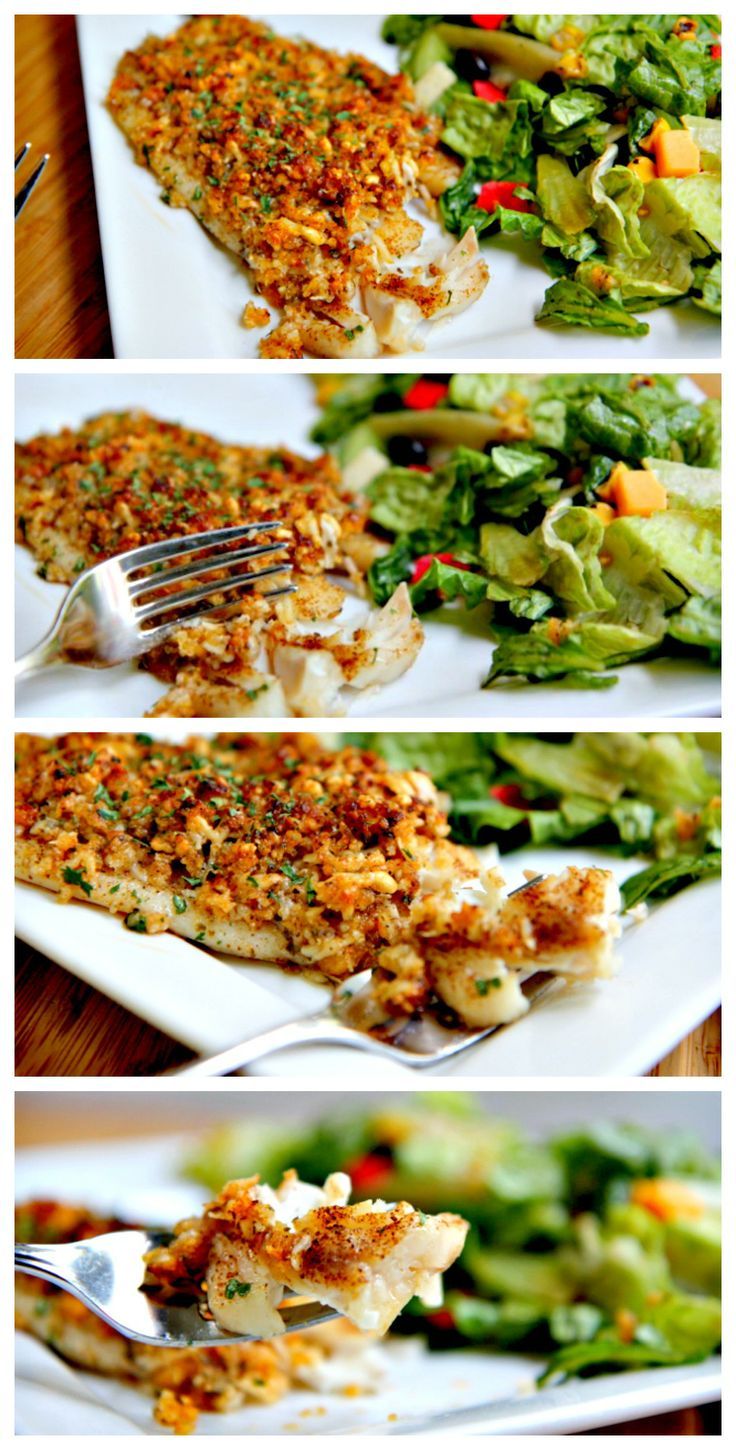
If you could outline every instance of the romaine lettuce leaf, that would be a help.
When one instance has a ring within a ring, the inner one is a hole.
[[[712,851],[701,857],[684,855],[657,862],[627,879],[620,888],[624,910],[628,910],[650,899],[664,899],[695,881],[712,876],[718,876],[721,872],[721,854],[717,851]]]
[[[649,216],[641,220],[640,235],[648,250],[647,256],[631,257],[612,248],[604,262],[584,260],[575,273],[576,280],[596,291],[600,289],[614,289],[624,302],[632,306],[658,305],[663,301],[684,296],[693,284],[692,248],[686,241],[662,231],[653,218]]]
[[[720,316],[722,309],[722,285],[721,262],[719,258],[710,268],[704,265],[697,266],[693,269],[692,300],[696,305],[713,314]]]
[[[684,125],[691,133],[700,153],[701,166],[703,170],[715,172],[720,175],[722,155],[722,124],[720,118],[683,115],[681,119]]]
[[[527,588],[537,583],[543,576],[549,562],[549,557],[543,546],[539,529],[527,536],[511,525],[488,522],[482,525],[480,532],[480,556],[488,575],[493,579],[498,579],[508,586]]]
[[[487,582],[484,575],[457,567],[435,558],[428,570],[417,583],[411,586],[410,593],[412,604],[417,612],[436,607],[438,593],[447,601],[460,598],[468,609],[474,609],[487,599]]]
[[[442,136],[443,143],[467,160],[483,161],[483,179],[497,179],[512,178],[520,182],[533,180],[532,131],[529,103],[519,100],[490,103],[471,94],[455,93],[448,104]]]
[[[565,155],[574,155],[585,145],[591,145],[594,150],[602,149],[603,141],[608,131],[608,122],[596,119],[606,110],[606,100],[593,90],[574,89],[563,91],[549,100],[542,117],[541,135],[545,142],[555,151]]]
[[[708,256],[708,249],[721,252],[721,181],[718,175],[708,172],[701,172],[696,176],[677,178],[658,178],[647,185],[647,205],[653,225],[666,235],[677,237],[691,247],[695,256]]]
[[[419,527],[435,529],[442,520],[446,500],[452,488],[452,479],[447,477],[443,480],[436,474],[425,474],[409,468],[390,467],[369,484],[366,493],[371,502],[370,518],[386,529],[398,534],[408,533]]]
[[[551,592],[568,605],[583,612],[611,609],[615,601],[603,583],[600,555],[605,531],[603,523],[591,509],[584,507],[569,507],[548,512],[540,527],[540,539],[550,561],[543,577],[543,582]]]
[[[710,598],[719,594],[721,586],[721,541],[716,529],[703,523],[695,513],[680,509],[668,509],[648,517],[620,517],[613,521],[606,531],[606,550],[615,565],[636,584],[648,585],[671,598],[671,580],[675,580],[690,593]]]
[[[639,214],[644,198],[644,187],[641,179],[626,167],[612,164],[617,153],[616,146],[611,146],[581,175],[590,196],[595,215],[595,227],[604,244],[616,253],[632,258],[647,257],[649,250],[640,233]]]
[[[716,514],[721,510],[721,472],[718,468],[695,467],[679,461],[648,455],[644,460],[645,466],[653,471],[667,490],[669,508],[684,509],[697,513]],[[713,517],[712,522],[717,525],[717,520]]]
[[[509,388],[509,374],[463,373],[453,373],[449,386],[449,400],[455,407],[482,412],[489,412],[493,406],[501,400]]]
[[[599,330],[636,336],[646,335],[649,330],[648,325],[631,316],[620,303],[611,296],[605,297],[598,296],[580,283],[568,278],[561,278],[546,290],[543,305],[536,317],[537,321],[548,326],[582,326]]]
[[[721,657],[721,598],[706,599],[693,596],[685,605],[668,619],[667,630],[669,636],[687,647],[706,651],[711,663],[718,664]]]
[[[591,196],[583,181],[573,173],[567,163],[561,158],[542,153],[537,159],[537,197],[544,216],[552,225],[567,237],[576,236],[587,229],[595,220],[595,209]],[[548,246],[548,238],[542,238]]]
[[[528,634],[502,638],[496,647],[489,673],[482,685],[487,687],[507,675],[524,675],[531,681],[544,681],[561,677],[572,671],[589,671],[594,674],[610,670],[650,652],[660,641],[636,628],[600,621],[551,621],[533,624]]]

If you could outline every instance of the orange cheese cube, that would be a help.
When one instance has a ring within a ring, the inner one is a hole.
[[[645,185],[657,178],[657,171],[654,162],[648,157],[637,157],[628,163],[628,169],[638,176],[644,185]]]
[[[637,1180],[633,1185],[630,1200],[664,1222],[685,1218],[692,1219],[702,1218],[704,1212],[704,1204],[702,1198],[688,1186],[676,1180],[661,1179]]]
[[[614,467],[605,483],[597,488],[597,492],[599,499],[608,502],[614,502],[614,492],[617,481],[626,470],[625,464],[619,462]]]
[[[655,512],[665,510],[668,502],[666,490],[654,473],[648,470],[630,470],[619,465],[614,470],[609,481],[612,498],[619,516],[634,516],[649,517]]]
[[[658,118],[649,133],[639,141],[639,145],[642,150],[651,153],[654,149],[658,137],[670,129],[668,122],[662,118]]]
[[[616,516],[614,508],[606,502],[601,501],[592,506],[592,511],[602,522],[606,526],[613,521]]]
[[[669,130],[661,133],[656,139],[654,148],[658,177],[683,178],[698,174],[700,170],[700,151],[689,130]]]

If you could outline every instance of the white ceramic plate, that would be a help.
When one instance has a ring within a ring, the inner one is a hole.
[[[352,696],[347,713],[367,718],[466,718],[538,721],[541,715],[557,718],[693,717],[720,714],[720,674],[702,662],[665,660],[622,667],[617,684],[605,691],[564,689],[555,685],[533,686],[522,681],[480,689],[494,650],[481,611],[469,613],[450,605],[431,618],[425,617],[426,643],[413,667],[386,689]],[[281,375],[277,380],[261,375],[44,375],[42,387],[36,375],[17,377],[16,435],[25,441],[36,433],[76,425],[101,410],[139,407],[211,432],[228,441],[288,447],[314,455],[319,451],[306,440],[318,415],[311,381],[298,374]],[[129,665],[100,673],[69,667],[50,670],[17,686],[16,713],[23,717],[108,718],[141,716],[166,688],[152,677]],[[66,588],[38,578],[30,551],[16,549],[16,655],[33,647],[49,629]],[[354,619],[365,614],[365,604],[350,599],[344,617]],[[682,383],[686,394],[701,397],[690,381]]]
[[[418,1343],[394,1340],[385,1358],[385,1376],[376,1394],[355,1399],[303,1391],[293,1392],[276,1405],[252,1407],[229,1415],[202,1415],[196,1432],[201,1435],[358,1434],[558,1434],[604,1427],[637,1417],[713,1401],[720,1397],[720,1362],[581,1381],[533,1394],[530,1389],[541,1363],[528,1355],[461,1350],[428,1354]],[[172,1222],[201,1208],[202,1190],[181,1180],[178,1171],[184,1139],[147,1139],[24,1150],[17,1159],[16,1198],[56,1197],[149,1222]],[[29,1335],[16,1335],[16,1402],[18,1435],[147,1435],[164,1433],[153,1423],[150,1400],[131,1387],[70,1368]],[[703,1123],[706,1140],[714,1124]],[[573,1101],[575,1121],[579,1121],[579,1106]]]
[[[381,1077],[407,1081],[427,1074],[482,1077],[557,1076],[563,1064],[565,1074],[592,1076],[643,1074],[716,1008],[720,1000],[720,881],[712,879],[695,884],[653,910],[645,921],[625,929],[619,946],[620,972],[610,981],[588,983],[543,997],[526,1016],[436,1069],[417,1069],[381,1061]],[[18,883],[16,887],[16,931],[23,940],[130,1010],[201,1053],[211,1053],[327,1004],[329,989],[297,975],[211,951],[168,933],[150,936],[128,932],[119,919],[88,903],[61,904],[52,892]],[[255,1076],[327,1076],[353,1082],[375,1078],[376,1060],[356,1049],[311,1046],[282,1052],[261,1060],[248,1071]],[[646,863],[575,846],[539,849],[527,847],[501,860],[510,888],[522,884],[524,870],[556,872],[568,865],[609,865],[619,882]],[[151,731],[162,738],[182,738],[186,726],[170,722]]]
[[[164,35],[176,28],[184,16],[102,15],[78,16],[79,40],[112,331],[117,357],[257,357],[261,332],[244,330],[238,323],[245,303],[254,294],[241,266],[225,249],[217,246],[188,212],[167,208],[160,200],[160,184],[134,161],[126,139],[103,106],[117,63],[126,49],[135,48],[149,32]],[[547,329],[533,324],[549,279],[532,252],[507,240],[483,247],[493,275],[485,293],[474,307],[431,332],[426,355],[436,357],[636,360],[720,356],[720,328],[716,320],[693,306],[662,308],[647,314],[651,332],[643,338],[620,337],[578,329]],[[391,71],[396,68],[396,50],[380,40],[380,15],[270,16],[282,34],[300,34],[329,47],[358,51]]]

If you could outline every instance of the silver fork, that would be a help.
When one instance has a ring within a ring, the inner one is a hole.
[[[48,1280],[70,1293],[126,1338],[158,1347],[214,1346],[250,1340],[255,1336],[223,1333],[214,1322],[203,1317],[196,1304],[178,1305],[156,1303],[143,1289],[146,1270],[144,1254],[170,1241],[171,1233],[132,1229],[111,1232],[73,1243],[51,1244],[15,1244],[15,1270]],[[338,1317],[335,1310],[288,1294],[279,1308],[286,1327],[284,1332],[310,1328]]]
[[[25,183],[21,187],[15,197],[15,219],[16,221],[30,198],[40,179],[50,158],[49,153],[45,153],[41,160]],[[14,170],[17,172],[31,148],[32,142],[25,142],[15,157]]]
[[[204,603],[214,595],[250,589],[255,582],[276,574],[289,575],[288,563],[283,561],[252,572],[228,574],[221,578],[205,577],[240,564],[283,551],[287,544],[281,540],[216,552],[220,547],[281,526],[274,520],[241,525],[165,540],[126,552],[85,570],[70,588],[48,635],[33,649],[15,662],[16,679],[55,663],[65,662],[92,668],[106,668],[135,658],[164,642],[183,622],[194,623],[229,606],[234,600],[212,604],[182,618],[182,609]],[[147,597],[171,585],[191,582],[194,587],[144,601]],[[294,586],[287,582],[264,597],[272,598],[293,592]]]
[[[168,1072],[163,1075],[187,1078],[211,1077],[235,1072],[270,1054],[287,1048],[314,1045],[347,1046],[415,1068],[431,1067],[465,1051],[502,1027],[496,1026],[471,1030],[446,1025],[429,1013],[419,1019],[403,1018],[373,1024],[390,1034],[390,1040],[371,1031],[372,973],[369,969],[340,984],[326,1007],[306,1016],[265,1031],[216,1054]],[[534,1002],[559,984],[553,974],[538,972],[528,978],[522,988],[527,1001]],[[545,875],[537,875],[507,894],[513,896],[542,881]]]

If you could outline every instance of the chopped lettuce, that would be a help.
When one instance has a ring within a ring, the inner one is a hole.
[[[719,259],[710,268],[704,265],[696,266],[693,271],[692,299],[695,305],[720,317],[722,306],[722,267]]]
[[[536,320],[543,325],[576,326],[642,336],[648,328],[627,315],[690,297],[706,314],[720,311],[721,193],[721,72],[718,17],[712,15],[506,15],[492,31],[433,17],[388,17],[382,33],[399,44],[402,64],[416,79],[438,58],[458,75],[435,108],[444,119],[443,143],[465,164],[461,176],[439,197],[440,212],[447,228],[460,236],[472,225],[479,237],[516,236],[539,245],[541,261],[572,291],[551,287]],[[658,120],[675,129],[687,128],[699,149],[700,172],[687,178],[661,175],[646,185],[629,163],[648,155],[647,135]],[[516,181],[534,205],[531,211],[477,206],[479,188],[488,179]],[[491,101],[473,93],[466,58],[475,51],[489,61],[504,94]]]
[[[470,843],[494,841],[505,851],[527,840],[540,845],[593,838],[623,851],[649,854],[666,863],[687,856],[691,865],[697,857],[714,853],[714,870],[720,862],[720,784],[695,740],[689,735],[592,732],[552,740],[522,733],[454,734],[386,734],[375,732],[349,736],[352,740],[383,755],[393,767],[425,769],[451,800],[451,823],[455,839]]]
[[[640,336],[647,334],[649,330],[648,325],[634,318],[613,295],[599,296],[581,283],[568,278],[559,278],[547,291],[541,308],[536,317],[537,321],[548,326],[584,326],[613,333]]]
[[[448,478],[442,481],[431,475],[426,475],[410,469],[396,467],[387,469],[370,483],[366,491],[371,503],[371,518],[385,529],[398,534],[411,531],[421,521],[423,526],[430,529],[437,526],[441,520],[448,494],[452,486],[452,480]]]
[[[446,107],[442,137],[444,144],[468,161],[482,161],[482,168],[478,173],[484,179],[514,179],[520,182],[533,180],[532,132],[530,107],[527,101],[517,100],[489,103],[471,94],[455,91]]]
[[[330,437],[342,463],[357,459],[355,485],[366,497],[371,520],[388,538],[389,548],[372,563],[367,577],[374,600],[383,605],[400,583],[411,580],[417,560],[432,556],[411,591],[414,607],[422,612],[454,599],[473,609],[488,601],[489,634],[497,646],[487,684],[517,674],[574,688],[607,688],[616,678],[611,672],[631,659],[696,652],[713,665],[719,658],[721,569],[720,407],[717,401],[691,402],[675,377],[592,374],[528,378],[506,375],[454,374],[436,408],[412,412],[403,402],[417,376],[389,375],[331,387],[322,421],[313,436]],[[654,471],[667,491],[667,508],[647,517],[629,513],[605,521],[593,507],[616,465]],[[419,468],[393,464],[404,429],[426,459]],[[360,470],[367,451],[370,467]]]
[[[721,875],[721,857],[720,852],[713,851],[699,858],[688,854],[656,863],[635,874],[622,885],[621,892],[624,909],[629,910],[651,899],[663,899],[677,892],[684,886],[707,877]]]
[[[495,649],[490,670],[483,683],[485,688],[506,676],[523,675],[531,682],[546,682],[579,671],[596,674],[614,669],[650,653],[660,640],[635,627],[604,622],[574,621],[564,622],[551,620],[532,625],[527,634],[503,637]]]
[[[419,613],[424,608],[431,608],[436,606],[438,596],[445,601],[456,599],[462,600],[467,608],[474,609],[487,599],[487,581],[483,575],[436,559],[418,582],[411,587],[410,593],[413,606]]]

